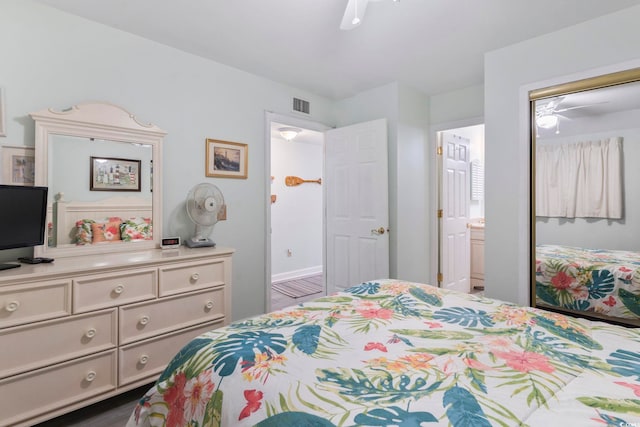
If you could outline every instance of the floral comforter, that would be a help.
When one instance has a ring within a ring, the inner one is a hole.
[[[590,311],[609,316],[630,319],[640,319],[640,253],[636,252],[587,249],[554,245],[538,245],[536,251],[536,294],[538,303],[580,311]]]
[[[361,284],[335,295],[232,324],[197,337],[178,353],[157,382],[139,401],[127,426],[368,426],[605,426],[640,425],[640,329],[629,329],[440,289],[432,286],[389,280]]]

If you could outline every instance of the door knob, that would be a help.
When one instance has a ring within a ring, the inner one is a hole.
[[[377,229],[372,229],[371,232],[373,234],[379,235],[383,235],[385,233],[385,229],[384,227],[380,227]]]

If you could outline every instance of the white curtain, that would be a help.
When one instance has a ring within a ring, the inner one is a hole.
[[[554,143],[538,144],[536,148],[536,215],[546,217],[586,217],[620,219],[623,213],[622,137],[615,137],[604,140],[563,144]]]

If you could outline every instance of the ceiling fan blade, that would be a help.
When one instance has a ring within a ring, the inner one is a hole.
[[[348,0],[348,2],[342,20],[340,27],[341,30],[350,30],[355,28],[361,24],[366,10],[367,5],[370,0]]]
[[[557,108],[564,98],[564,96],[558,96],[548,100],[547,102],[541,101],[538,103],[536,103],[536,112],[542,114],[551,114]]]
[[[601,104],[608,103],[608,101],[602,101],[604,102],[600,102],[589,104],[587,104],[569,107],[553,110],[556,112],[564,112],[576,109],[584,108]]]

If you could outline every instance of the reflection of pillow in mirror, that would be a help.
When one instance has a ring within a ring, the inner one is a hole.
[[[121,237],[123,241],[146,240],[152,240],[152,229],[151,218],[135,217],[137,218],[132,218],[123,221],[120,227],[121,233]]]
[[[103,223],[95,223],[91,224],[91,227],[93,235],[93,243],[108,242],[117,241],[121,240],[120,229],[121,221],[111,221]]]
[[[92,234],[91,224],[95,223],[95,221],[88,219],[83,219],[76,222],[76,226],[75,241],[76,245],[83,245],[92,243],[92,239],[93,233]]]

